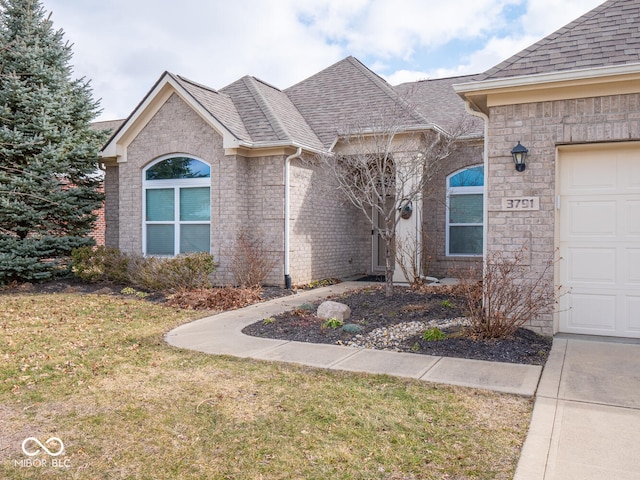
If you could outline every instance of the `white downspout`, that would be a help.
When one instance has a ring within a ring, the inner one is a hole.
[[[298,147],[296,153],[287,157],[285,161],[285,181],[284,204],[284,274],[285,288],[291,289],[292,285],[290,273],[290,165],[291,161],[297,158],[301,158],[302,148]]]
[[[480,111],[474,110],[469,101],[465,99],[465,108],[470,115],[475,116],[482,119],[484,124],[483,158],[484,174],[484,188],[483,211],[483,277],[486,268],[487,248],[488,218],[487,186],[487,180],[489,172],[488,153],[488,138],[489,116]]]

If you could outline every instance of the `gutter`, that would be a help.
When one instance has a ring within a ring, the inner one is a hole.
[[[640,72],[640,63],[634,63],[615,66],[576,69],[564,71],[543,73],[485,80],[474,81],[453,85],[454,90],[458,95],[469,93],[484,92],[488,90],[523,87],[527,87],[533,85],[537,86],[561,82],[576,81],[586,81],[615,76],[636,75]]]
[[[285,161],[285,172],[284,213],[284,273],[285,289],[292,289],[292,283],[290,273],[290,165],[291,161],[297,158],[301,158],[302,151],[302,147],[298,147],[296,153],[287,157]]]

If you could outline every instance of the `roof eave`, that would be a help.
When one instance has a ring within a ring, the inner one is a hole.
[[[479,111],[488,113],[487,96],[498,92],[517,91],[521,92],[555,88],[570,85],[592,85],[617,82],[634,79],[640,79],[640,62],[630,64],[552,72],[476,81],[453,85],[453,89],[460,97],[469,102]]]
[[[204,119],[214,128],[220,132],[223,138],[224,148],[234,148],[242,141],[225,126],[181,85],[179,77],[165,71],[143,99],[107,142],[100,152],[103,158],[114,158],[120,161],[126,161],[126,150],[128,143],[127,137],[130,129],[140,122],[145,125],[149,118],[145,118],[145,114],[151,110],[160,108],[170,93],[175,92],[185,101]],[[153,104],[158,100],[158,105]],[[139,125],[137,129],[143,128]]]
[[[453,85],[454,90],[459,94],[476,92],[516,87],[580,80],[598,79],[602,78],[640,73],[640,62],[622,65],[580,69],[520,76],[501,78],[457,84]]]
[[[271,141],[253,142],[239,141],[237,145],[232,148],[243,148],[253,150],[266,149],[289,148],[295,149],[300,148],[307,152],[315,154],[322,154],[328,152],[324,149],[308,145],[295,141],[284,140],[275,142]]]

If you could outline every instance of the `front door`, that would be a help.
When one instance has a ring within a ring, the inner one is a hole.
[[[372,269],[374,273],[384,273],[385,269],[385,243],[380,234],[380,229],[384,227],[384,216],[378,211],[373,211],[374,226],[372,233]],[[394,198],[387,198],[387,209],[393,208],[394,202]]]

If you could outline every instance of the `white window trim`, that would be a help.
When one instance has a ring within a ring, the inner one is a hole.
[[[461,187],[450,187],[449,184],[451,178],[463,171],[485,166],[482,164],[477,164],[460,169],[452,173],[446,177],[446,213],[445,236],[445,245],[446,251],[445,253],[447,257],[462,257],[475,258],[482,257],[484,253],[472,254],[466,254],[450,253],[450,229],[451,225],[450,220],[450,199],[451,195],[460,195],[483,194],[483,203],[487,200],[484,198],[485,186]],[[476,226],[483,227],[483,222],[478,223],[457,223],[453,226]]]
[[[179,157],[184,157],[193,159],[201,162],[207,165],[211,168],[210,164],[200,158],[189,154],[177,153],[163,156],[153,161],[143,168],[142,174],[142,251],[144,256],[147,256],[147,225],[174,225],[174,257],[180,254],[180,225],[193,225],[202,224],[211,225],[211,220],[207,221],[180,221],[180,188],[186,188],[211,187],[211,177],[201,178],[179,179],[151,180],[146,180],[146,171],[157,164],[169,159]],[[174,192],[174,221],[146,221],[146,191],[154,189],[169,189],[170,187]],[[211,245],[209,245],[209,253],[211,253]]]

